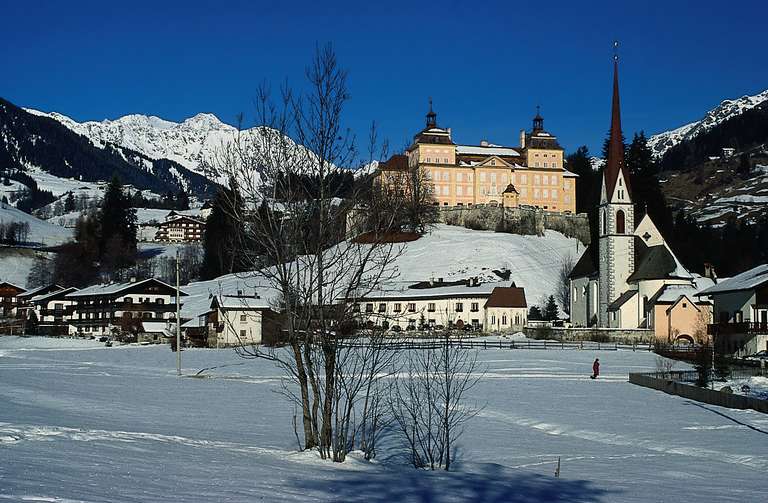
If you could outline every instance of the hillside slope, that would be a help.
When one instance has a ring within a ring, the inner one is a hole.
[[[28,242],[44,246],[54,246],[59,245],[72,239],[72,230],[58,225],[51,224],[3,203],[0,203],[0,223],[8,224],[14,222],[25,223],[29,223],[29,231]]]
[[[442,278],[447,281],[477,276],[484,282],[497,282],[503,279],[493,271],[510,271],[508,279],[525,288],[528,305],[539,304],[545,296],[556,294],[560,265],[570,257],[577,260],[584,248],[575,238],[567,238],[558,232],[548,231],[543,237],[517,235],[474,230],[441,224],[436,226],[432,232],[418,240],[403,244],[402,252],[395,263],[400,275],[395,280],[416,282],[436,278]],[[182,288],[189,296],[184,299],[183,317],[194,317],[208,310],[210,303],[209,294],[257,291],[265,300],[274,297],[275,292],[265,286],[266,282],[258,276],[228,275],[209,281],[192,283]]]
[[[649,145],[657,158],[661,158],[672,148],[684,141],[691,140],[719,125],[750,110],[763,103],[768,102],[768,89],[753,96],[746,96],[736,99],[726,99],[717,106],[709,111],[699,120],[669,131],[656,134],[649,138]]]

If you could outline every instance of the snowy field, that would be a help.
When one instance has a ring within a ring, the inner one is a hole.
[[[341,466],[318,460],[314,453],[297,453],[290,425],[292,410],[275,392],[279,385],[276,371],[268,362],[239,360],[231,350],[190,350],[183,353],[187,376],[201,368],[221,365],[205,379],[175,377],[175,355],[166,346],[105,348],[90,341],[0,338],[0,501],[113,502],[229,502],[272,501],[420,502],[464,501],[529,502],[600,502],[765,501],[765,474],[768,469],[768,416],[752,411],[737,411],[700,404],[627,383],[628,371],[655,370],[655,355],[644,352],[624,352],[491,350],[479,352],[488,371],[471,397],[487,404],[459,441],[456,472],[431,474],[404,466],[392,439],[372,464],[354,458]],[[595,355],[601,358],[603,375],[595,382],[587,378]],[[553,478],[556,457],[562,457],[561,478]]]

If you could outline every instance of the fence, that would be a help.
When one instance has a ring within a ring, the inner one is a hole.
[[[461,349],[499,349],[512,350],[517,349],[540,350],[588,350],[611,351],[623,350],[642,351],[650,351],[654,348],[649,344],[635,344],[605,343],[586,341],[575,341],[571,342],[559,341],[533,340],[509,341],[500,340],[496,341],[481,340],[453,339],[409,339],[405,340],[389,341],[385,340],[380,343],[384,348],[394,350],[405,350],[434,349],[447,343],[449,346]],[[351,341],[342,343],[346,347],[367,347],[366,342]]]
[[[672,371],[663,373],[629,373],[629,379],[630,383],[686,398],[699,402],[735,409],[751,409],[764,413],[768,413],[768,401],[736,394],[717,391],[685,383],[696,381],[697,371]],[[689,381],[692,377],[693,381]]]

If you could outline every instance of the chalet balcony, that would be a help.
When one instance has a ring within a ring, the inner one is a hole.
[[[740,323],[731,323],[709,324],[707,330],[708,334],[716,336],[721,335],[768,335],[768,322],[742,322]]]

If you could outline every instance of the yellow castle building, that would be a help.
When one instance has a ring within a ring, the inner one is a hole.
[[[384,182],[394,183],[407,170],[420,170],[431,183],[436,204],[446,206],[501,205],[506,207],[529,206],[557,212],[576,212],[575,188],[577,175],[566,170],[563,163],[564,151],[557,141],[556,137],[544,130],[543,119],[537,111],[531,132],[521,130],[519,147],[502,146],[483,141],[478,145],[461,145],[454,143],[451,137],[451,129],[438,126],[436,116],[430,99],[430,109],[426,116],[426,127],[414,136],[414,141],[405,153],[393,156],[379,167]]]

